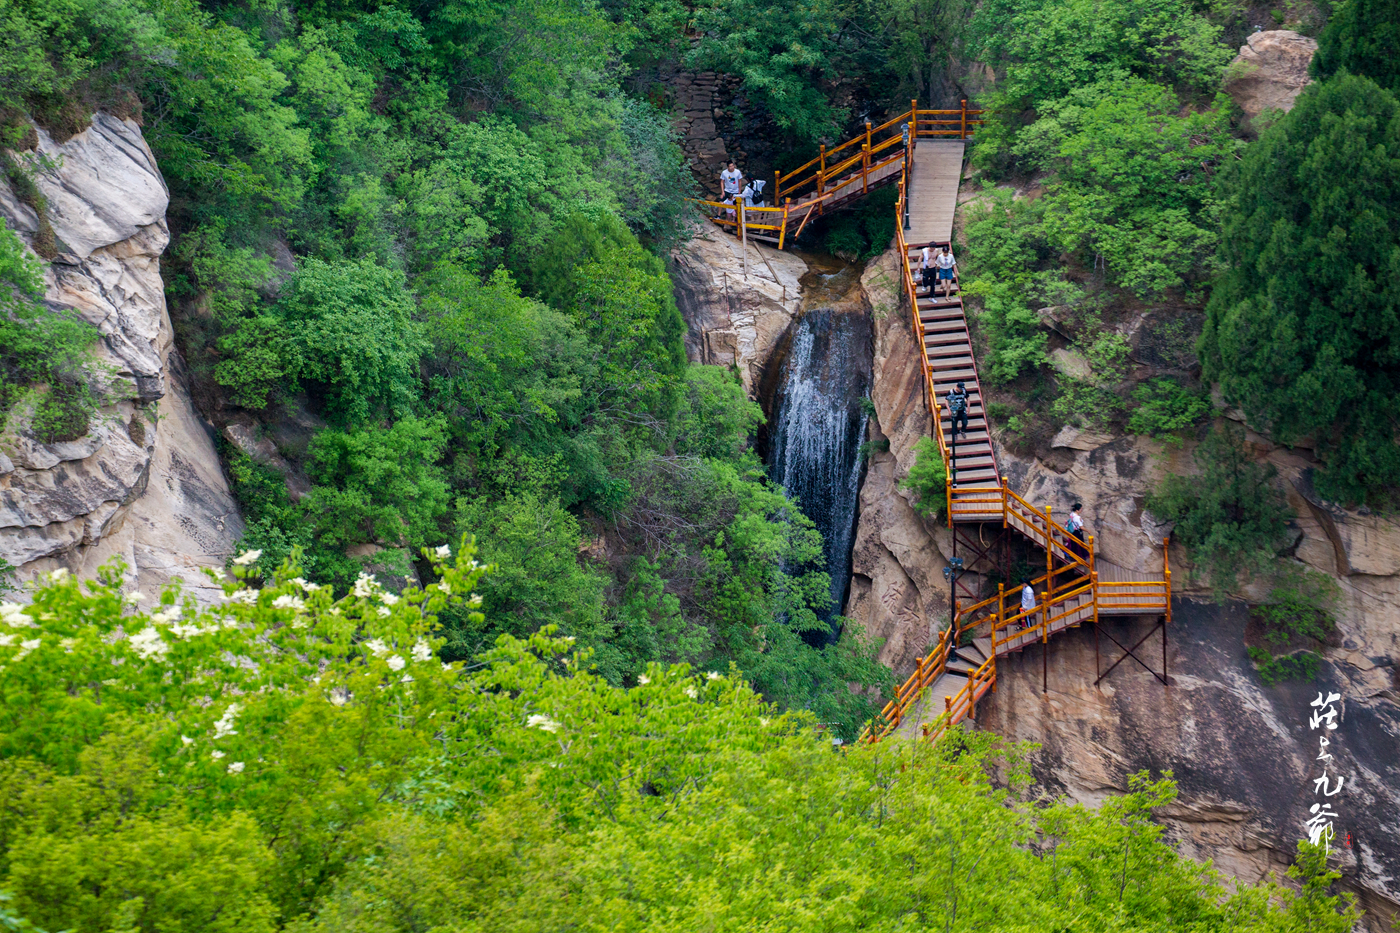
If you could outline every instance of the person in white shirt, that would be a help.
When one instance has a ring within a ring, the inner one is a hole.
[[[1075,501],[1065,528],[1072,537],[1067,543],[1070,550],[1082,561],[1088,562],[1088,549],[1084,542],[1084,522],[1079,512],[1083,507],[1081,503]]]
[[[945,244],[940,252],[935,256],[933,261],[938,270],[937,275],[939,281],[942,285],[945,299],[950,295],[956,272],[956,261],[951,252],[949,246]]]
[[[1023,586],[1021,594],[1021,607],[1022,613],[1029,613],[1021,619],[1020,624],[1022,629],[1035,625],[1035,617],[1033,613],[1037,605],[1034,590],[1028,580],[1023,580]]]
[[[729,161],[726,169],[721,171],[720,176],[723,192],[727,201],[730,197],[739,196],[744,187],[744,178],[743,173],[739,171],[733,161]]]
[[[935,278],[935,270],[931,247],[927,246],[922,248],[920,266],[922,284],[927,294],[932,295]]]

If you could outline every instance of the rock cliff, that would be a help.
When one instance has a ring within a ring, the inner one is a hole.
[[[54,259],[44,264],[47,306],[74,309],[102,333],[95,351],[103,402],[86,435],[68,443],[40,444],[26,433],[26,424],[11,422],[0,436],[0,557],[17,567],[20,580],[60,567],[87,574],[114,555],[124,558],[132,585],[151,590],[179,576],[198,594],[213,594],[199,567],[221,567],[243,529],[207,427],[191,404],[166,309],[158,259],[170,240],[164,216],[169,197],[157,165],[135,122],[98,112],[86,130],[60,144],[39,128],[37,151],[6,155],[28,169],[45,203],[45,223],[8,183],[0,180],[0,216],[32,246],[51,230]]]
[[[1286,29],[1252,33],[1232,63],[1226,89],[1251,121],[1266,110],[1288,111],[1309,80],[1308,71],[1311,58],[1318,46],[1315,40]]]

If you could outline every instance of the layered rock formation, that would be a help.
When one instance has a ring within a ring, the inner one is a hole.
[[[153,589],[178,576],[197,591],[213,593],[199,568],[222,566],[242,528],[206,424],[198,416],[186,390],[165,304],[158,260],[170,239],[164,218],[169,193],[136,123],[98,112],[87,129],[61,144],[39,129],[37,152],[9,156],[33,168],[32,177],[44,199],[57,256],[44,266],[46,305],[74,309],[101,332],[94,377],[104,401],[85,436],[64,444],[40,444],[26,433],[26,424],[12,420],[0,437],[0,557],[19,569],[19,579],[60,567],[87,574],[115,555],[124,558],[132,584]],[[44,232],[39,215],[4,182],[0,182],[0,214],[31,246]]]

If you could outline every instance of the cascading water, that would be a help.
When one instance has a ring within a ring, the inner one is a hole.
[[[864,309],[846,311],[826,308],[808,310],[793,326],[789,346],[781,362],[773,398],[768,447],[770,475],[815,523],[823,538],[825,566],[830,575],[832,606],[824,616],[828,619],[842,610],[849,582],[851,556],[863,462],[859,454],[866,432],[867,416],[860,400],[868,395],[872,379],[872,326]]]

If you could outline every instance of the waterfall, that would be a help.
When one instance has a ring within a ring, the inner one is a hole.
[[[787,352],[782,358],[774,392],[768,444],[770,475],[815,523],[823,538],[825,569],[830,573],[832,606],[823,616],[827,619],[843,610],[850,574],[851,556],[863,462],[859,454],[866,432],[867,417],[860,400],[868,395],[872,379],[872,325],[864,311],[840,311],[819,307],[808,311],[794,323]]]

